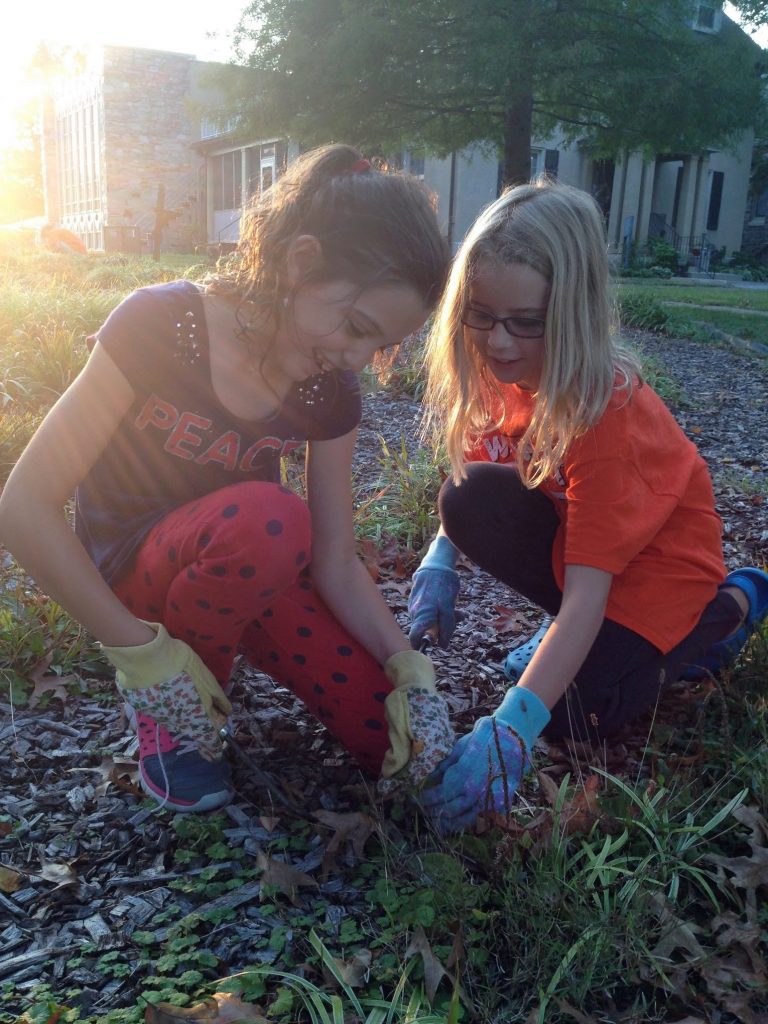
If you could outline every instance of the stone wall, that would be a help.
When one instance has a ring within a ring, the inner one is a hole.
[[[106,46],[103,57],[104,145],[107,203],[106,220],[112,240],[132,226],[138,228],[143,251],[151,251],[159,186],[164,186],[164,207],[175,215],[162,230],[162,250],[190,251],[205,240],[205,175],[203,158],[190,147],[199,137],[199,123],[189,104],[191,70],[194,60],[188,55],[159,51]]]

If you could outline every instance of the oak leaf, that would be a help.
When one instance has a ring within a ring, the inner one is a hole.
[[[423,929],[420,925],[415,930],[412,938],[405,952],[405,958],[408,959],[418,953],[422,958],[425,990],[430,1003],[434,1001],[435,995],[443,976],[451,977],[449,973],[434,954]]]
[[[27,677],[33,684],[33,689],[28,699],[28,705],[30,709],[34,709],[46,693],[52,692],[53,696],[66,702],[69,696],[66,687],[69,683],[78,682],[77,677],[71,673],[63,676],[50,672],[53,656],[52,652],[47,654],[27,673]]]
[[[361,812],[340,813],[324,810],[317,810],[313,816],[323,824],[335,830],[326,847],[325,856],[323,862],[323,877],[326,877],[335,864],[337,851],[347,842],[351,845],[354,856],[358,861],[364,859],[364,849],[366,841],[376,829],[376,824],[373,818]]]
[[[288,863],[271,858],[261,850],[257,851],[257,866],[263,870],[261,881],[266,885],[273,886],[288,897],[291,903],[298,905],[297,891],[299,887],[317,886],[317,881],[307,874],[295,868]]]
[[[329,970],[327,966],[323,965],[323,974],[327,982],[332,984],[340,980],[351,988],[358,988],[367,982],[369,976],[372,959],[372,952],[366,948],[355,952],[351,959],[345,960],[333,957],[334,971]]]

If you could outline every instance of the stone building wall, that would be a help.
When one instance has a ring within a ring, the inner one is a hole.
[[[175,215],[163,229],[162,250],[188,251],[205,240],[204,161],[191,145],[199,139],[199,122],[189,104],[191,68],[196,62],[188,55],[141,49],[105,47],[103,57],[104,145],[107,205],[106,222],[114,239],[120,228],[137,227],[144,249],[151,248],[159,186],[165,186],[164,207]]]

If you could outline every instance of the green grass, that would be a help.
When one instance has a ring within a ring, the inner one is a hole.
[[[681,302],[699,305],[719,305],[737,308],[768,311],[768,290],[755,290],[709,286],[668,284],[664,282],[647,279],[641,283],[629,283],[619,282],[617,290],[619,295],[643,292],[651,292],[662,302]]]
[[[673,333],[677,330],[684,335],[687,324],[693,322],[695,324],[702,323],[739,338],[768,345],[768,316],[760,317],[749,315],[742,315],[734,311],[693,309],[689,311],[678,308],[668,308],[670,319],[670,328],[668,333]]]

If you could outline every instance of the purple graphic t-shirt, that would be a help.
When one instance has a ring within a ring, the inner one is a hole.
[[[190,281],[177,281],[140,289],[126,298],[111,314],[95,336],[134,389],[135,400],[108,445],[76,492],[75,523],[76,533],[107,582],[114,583],[151,528],[172,509],[228,485],[250,480],[279,481],[281,457],[308,440],[328,440],[346,434],[359,423],[361,414],[360,384],[352,371],[331,371],[294,385],[277,414],[262,421],[244,421],[229,413],[218,400],[211,383],[208,339],[201,293]]]

